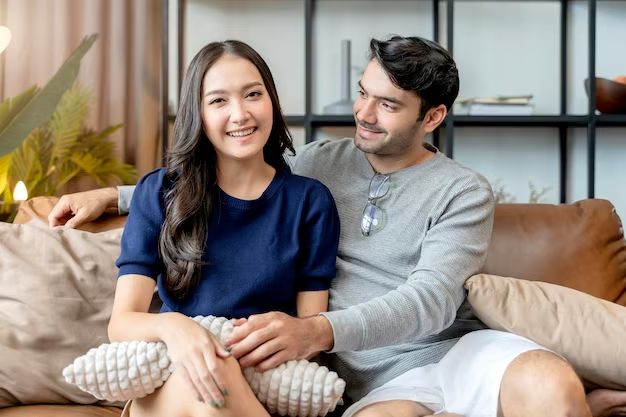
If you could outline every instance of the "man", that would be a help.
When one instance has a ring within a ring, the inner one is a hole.
[[[451,412],[469,417],[486,416],[592,416],[582,384],[568,364],[557,355],[528,340],[512,334],[484,329],[471,314],[463,288],[465,280],[479,271],[485,259],[492,229],[494,201],[490,186],[483,177],[441,154],[438,150],[422,141],[441,124],[459,92],[459,79],[455,62],[442,47],[426,39],[394,37],[386,41],[371,40],[369,63],[359,83],[360,93],[353,106],[357,130],[354,139],[315,142],[302,148],[293,162],[295,173],[318,179],[330,189],[338,206],[341,223],[341,238],[337,263],[337,277],[332,284],[329,313],[300,320],[277,312],[240,319],[228,343],[243,367],[255,365],[262,371],[290,359],[310,357],[319,352],[327,352],[327,364],[347,381],[347,397],[356,402],[344,413],[344,417],[412,417]],[[114,188],[63,197],[50,216],[51,226],[65,223],[71,227],[99,216],[107,207],[115,206],[118,196]],[[122,188],[119,207],[127,209],[130,189]],[[592,398],[590,402],[595,407],[607,398]]]

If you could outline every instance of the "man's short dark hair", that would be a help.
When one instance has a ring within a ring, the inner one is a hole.
[[[380,40],[372,39],[370,43],[369,60],[375,59],[384,70],[394,85],[401,89],[414,92],[421,99],[420,121],[429,109],[443,104],[450,110],[459,92],[459,79],[456,64],[448,51],[438,44],[429,40],[418,37],[403,37],[395,35],[386,40]]]

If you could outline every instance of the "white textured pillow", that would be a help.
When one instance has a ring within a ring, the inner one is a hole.
[[[165,344],[161,342],[132,342],[105,344],[91,350],[64,369],[63,373],[68,383],[73,383],[98,398],[113,401],[125,401],[144,397],[152,393],[166,381],[173,371],[173,365],[168,358]],[[313,362],[303,360],[288,362],[261,374],[252,367],[243,369],[243,374],[250,385],[253,392],[270,413],[276,413],[282,416],[323,416],[333,411],[343,395],[346,383],[337,374]],[[197,316],[195,320],[210,331],[223,343],[233,330],[232,321],[222,318]]]

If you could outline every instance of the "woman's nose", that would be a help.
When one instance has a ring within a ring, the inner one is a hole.
[[[241,124],[247,121],[249,117],[249,112],[246,105],[243,101],[234,101],[231,110],[231,119],[234,123]]]

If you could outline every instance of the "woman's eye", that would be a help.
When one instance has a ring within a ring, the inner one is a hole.
[[[254,97],[259,96],[262,94],[259,92],[252,92],[247,95],[250,97]]]
[[[211,105],[212,104],[224,102],[224,100],[220,98],[213,100],[209,103]]]

